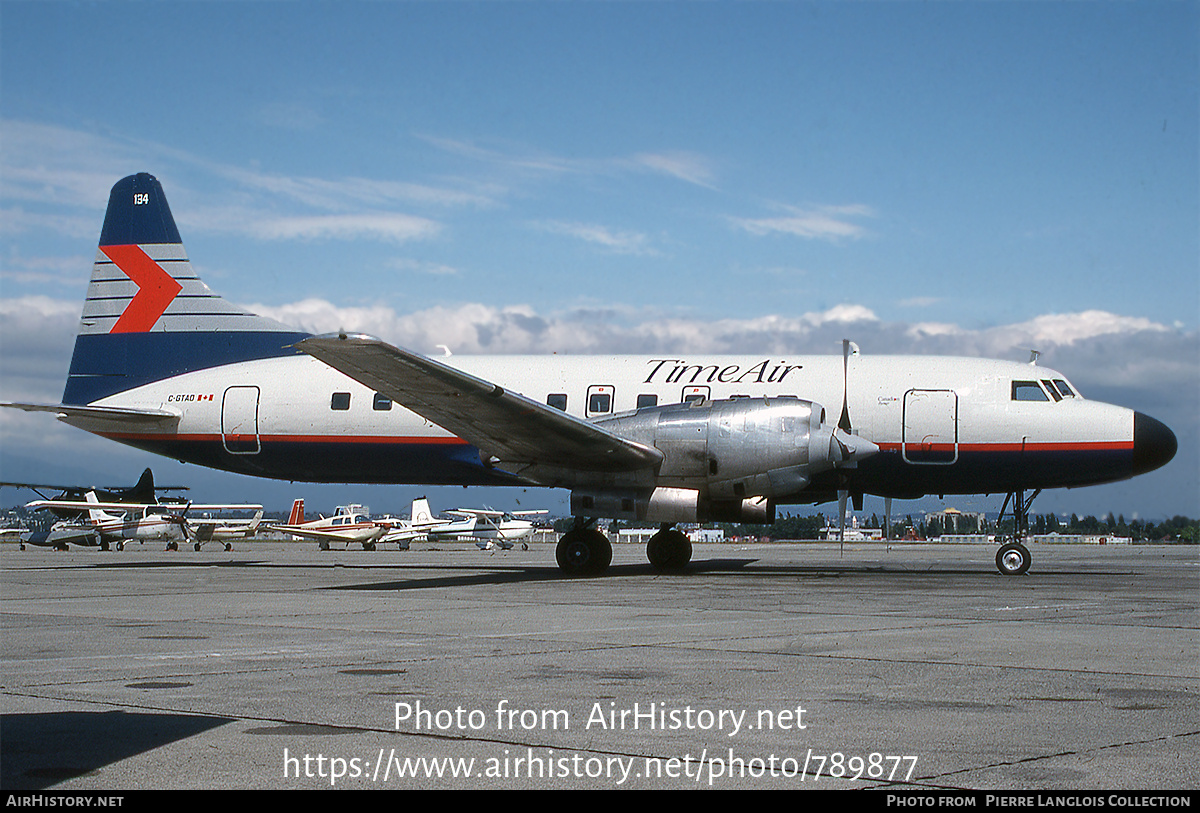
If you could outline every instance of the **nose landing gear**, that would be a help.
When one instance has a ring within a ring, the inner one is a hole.
[[[1014,530],[1012,540],[1002,545],[996,554],[996,566],[1002,575],[1022,575],[1027,572],[1031,564],[1032,558],[1028,549],[1023,543],[1028,533],[1028,513],[1033,501],[1040,493],[1042,489],[1037,489],[1026,500],[1024,489],[1019,489],[1007,495],[998,520],[1002,520],[1011,501],[1014,521]]]

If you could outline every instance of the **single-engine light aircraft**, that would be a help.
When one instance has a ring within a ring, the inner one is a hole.
[[[315,336],[239,308],[212,292],[193,272],[159,181],[144,172],[119,181],[112,189],[62,402],[55,405],[8,404],[56,414],[66,423],[126,444],[195,464],[263,477],[319,482],[556,487],[568,489],[575,526],[558,542],[557,562],[567,574],[595,574],[608,568],[613,551],[594,524],[597,518],[650,521],[663,527],[648,543],[647,557],[658,568],[681,568],[690,558],[690,546],[676,523],[715,521],[771,523],[777,505],[832,501],[860,503],[864,494],[907,500],[930,494],[1003,493],[1012,504],[1018,534],[996,554],[1001,573],[1025,573],[1031,558],[1021,539],[1032,497],[1045,488],[1076,487],[1122,480],[1162,466],[1175,455],[1177,439],[1166,425],[1137,411],[1085,399],[1063,373],[1031,364],[975,358],[870,356],[846,341],[840,356],[657,354],[641,356],[486,356],[433,359],[368,336],[348,333]]]
[[[321,517],[306,520],[303,499],[295,499],[287,523],[269,525],[268,529],[297,537],[316,540],[322,550],[328,550],[331,543],[360,543],[364,550],[375,550],[376,545],[391,528],[391,524],[372,520],[365,506],[355,504],[338,506],[331,517]]]
[[[460,508],[447,510],[443,514],[456,518],[445,526],[432,530],[430,536],[468,537],[475,540],[478,547],[489,550],[496,547],[506,550],[512,549],[515,542],[524,540],[531,536],[535,528],[533,521],[524,517],[548,513],[544,510],[508,512],[490,509],[479,509]]]
[[[29,544],[64,548],[70,544],[108,549],[113,543],[119,551],[129,542],[166,541],[168,550],[177,550],[179,539],[192,540],[198,552],[204,542],[252,536],[262,518],[262,505],[240,504],[222,504],[103,502],[90,490],[82,500],[59,499],[39,500],[28,503],[26,508],[78,514],[78,518],[58,521],[48,534],[30,536]],[[253,519],[188,519],[188,511],[255,512]],[[225,547],[228,551],[231,546],[227,541]]]

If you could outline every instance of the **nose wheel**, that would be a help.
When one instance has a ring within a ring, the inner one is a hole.
[[[1025,546],[1017,542],[1012,542],[1001,546],[996,555],[996,565],[1002,575],[1021,575],[1027,572],[1031,563],[1031,554]]]

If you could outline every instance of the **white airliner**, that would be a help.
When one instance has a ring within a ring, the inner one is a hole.
[[[117,441],[184,461],[250,475],[316,482],[537,486],[569,488],[576,525],[558,544],[558,565],[569,574],[600,573],[611,563],[612,547],[591,524],[601,517],[662,523],[646,550],[655,567],[679,568],[690,559],[690,545],[673,524],[700,521],[771,522],[776,506],[878,496],[915,499],[926,494],[1006,493],[1021,529],[1032,499],[1041,489],[1083,486],[1125,479],[1164,465],[1176,453],[1177,439],[1165,425],[1139,412],[1085,399],[1062,373],[1031,364],[971,358],[872,356],[845,342],[841,357],[769,353],[741,356],[671,353],[636,356],[454,357],[435,360],[360,334],[313,336],[249,312],[215,295],[193,272],[159,181],[146,173],[119,180],[112,191],[61,405],[9,405],[56,413],[64,422]],[[1025,573],[1030,559],[1019,535],[996,554],[1004,573]]]

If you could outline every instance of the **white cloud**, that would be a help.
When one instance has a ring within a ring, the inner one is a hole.
[[[418,273],[436,276],[453,276],[459,273],[458,269],[448,265],[412,259],[397,258],[386,262],[387,267],[397,271],[408,273]]]
[[[556,221],[539,221],[533,225],[539,229],[550,233],[563,235],[579,239],[602,247],[615,253],[640,255],[655,254],[654,249],[650,245],[650,240],[645,234],[627,231],[621,232],[611,230],[604,226],[596,224]]]
[[[786,207],[783,215],[777,217],[759,218],[730,218],[731,222],[739,228],[756,236],[764,236],[772,234],[783,234],[809,239],[819,239],[833,241],[844,239],[857,239],[867,236],[867,230],[852,219],[873,216],[873,211],[868,207],[861,205],[823,206],[806,208]]]
[[[246,224],[247,231],[260,239],[277,240],[308,239],[351,239],[366,237],[394,242],[400,242],[431,237],[439,231],[440,227],[436,222],[423,218],[400,214],[382,213],[285,217],[258,220]]]
[[[634,156],[633,163],[649,169],[702,187],[713,188],[713,172],[710,160],[698,154],[687,152],[669,152],[667,153],[643,153]]]

